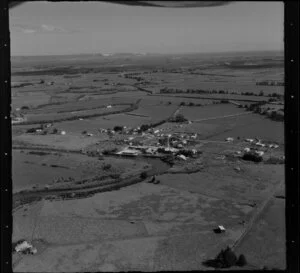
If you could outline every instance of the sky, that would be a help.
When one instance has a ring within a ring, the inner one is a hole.
[[[11,56],[42,55],[86,54],[95,53],[204,53],[242,51],[264,51],[283,50],[284,8],[283,2],[266,2],[232,2],[226,5],[213,7],[191,8],[172,8],[140,7],[121,5],[103,2],[28,2],[10,9]]]

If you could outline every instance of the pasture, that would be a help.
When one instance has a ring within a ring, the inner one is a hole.
[[[92,118],[85,119],[81,120],[67,121],[57,123],[56,127],[59,129],[74,133],[80,133],[85,130],[92,133],[97,133],[100,128],[112,129],[116,126],[136,127],[146,123],[150,123],[151,119],[147,117],[142,117],[124,114],[113,114],[107,116]]]
[[[183,107],[181,108],[179,113],[183,115],[188,119],[193,121],[212,118],[225,116],[239,114],[245,113],[247,112],[243,109],[237,107],[237,106],[230,104],[219,104],[215,105],[211,105],[203,107]]]
[[[135,173],[148,164],[142,162],[138,162],[129,159],[115,158],[106,158],[100,161],[96,158],[90,157],[81,154],[51,153],[39,154],[32,151],[25,150],[23,153],[19,150],[13,150],[13,191],[15,192],[26,189],[30,189],[34,186],[41,189],[47,185],[54,185],[62,187],[71,183],[65,182],[55,183],[55,179],[59,178],[68,180],[71,177],[75,181],[87,179],[91,179],[97,176],[101,176],[113,174],[120,174],[125,175],[132,174],[134,169]],[[111,165],[111,169],[102,169],[106,165]]]
[[[122,105],[118,106],[113,106],[112,108],[108,108],[104,107],[99,109],[83,110],[75,110],[71,112],[67,111],[67,112],[58,113],[38,114],[29,114],[25,115],[26,118],[28,122],[32,122],[36,123],[43,122],[58,122],[63,120],[81,118],[92,116],[102,115],[106,115],[113,112],[117,111],[121,111],[124,110],[130,106],[128,105]]]

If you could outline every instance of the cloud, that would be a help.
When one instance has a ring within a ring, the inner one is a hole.
[[[36,31],[37,30],[29,29],[23,29],[22,32],[25,33],[35,33]]]
[[[43,24],[42,26],[41,24],[41,29],[46,32],[62,32],[64,33],[69,32],[63,28],[59,27],[56,27],[51,25],[47,25]]]
[[[61,27],[45,24],[40,25],[42,26],[30,26],[26,24],[14,24],[11,26],[11,30],[14,32],[21,32],[26,34],[41,33],[53,33],[57,34],[62,33],[68,34],[69,33],[75,33],[81,31],[78,29],[66,29]]]

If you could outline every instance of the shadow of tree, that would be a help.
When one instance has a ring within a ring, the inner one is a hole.
[[[224,266],[220,260],[216,259],[211,259],[207,260],[203,262],[202,261],[202,265],[206,266],[207,267],[211,267],[216,269],[219,268],[224,268]]]

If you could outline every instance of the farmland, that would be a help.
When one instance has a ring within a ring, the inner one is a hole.
[[[207,263],[228,245],[237,253],[245,255],[248,262],[244,269],[285,268],[284,216],[285,200],[276,197],[279,189],[284,192],[284,119],[272,119],[267,113],[274,115],[284,109],[283,60],[281,53],[263,53],[243,56],[238,54],[210,55],[196,54],[158,55],[118,54],[109,56],[93,55],[12,58],[12,114],[13,174],[13,241],[25,239],[37,247],[38,254],[31,256],[13,253],[14,272],[130,271],[195,270],[213,269]],[[221,224],[227,231],[219,234],[213,231]],[[247,64],[250,60],[254,65]]]

